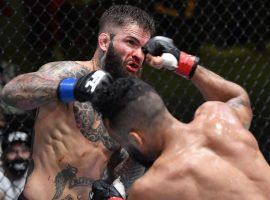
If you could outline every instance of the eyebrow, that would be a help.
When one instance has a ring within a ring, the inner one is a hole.
[[[126,37],[134,40],[137,41],[135,42],[141,45],[140,41],[138,41],[140,40],[135,37],[130,35],[129,35]]]

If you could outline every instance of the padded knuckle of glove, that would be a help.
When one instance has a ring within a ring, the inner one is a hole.
[[[110,74],[102,70],[97,70],[79,78],[80,79],[71,78],[67,78],[62,80],[59,85],[57,93],[58,93],[58,99],[63,102],[70,102],[76,100],[82,102],[89,101],[91,100],[93,96],[95,91],[99,89],[108,85],[112,80]]]
[[[145,46],[145,48],[148,52],[154,56],[161,56],[163,60],[163,62],[162,66],[167,69],[173,71],[177,74],[187,79],[190,79],[193,75],[197,67],[199,59],[198,57],[191,55],[188,54],[184,52],[180,52],[180,51],[175,45],[172,39],[162,36],[156,36],[152,38],[151,38]],[[172,56],[169,55],[171,54]]]

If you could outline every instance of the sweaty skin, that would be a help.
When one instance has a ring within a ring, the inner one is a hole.
[[[36,72],[20,75],[8,83],[2,91],[2,96],[4,101],[9,104],[24,109],[33,109],[38,107],[38,113],[35,125],[35,133],[33,147],[32,161],[30,165],[28,176],[23,194],[27,199],[34,200],[63,199],[89,199],[89,194],[93,180],[100,179],[103,175],[110,156],[120,147],[108,136],[100,117],[93,109],[90,103],[82,103],[76,102],[65,104],[58,101],[57,96],[57,88],[61,79],[68,77],[80,77],[100,68],[102,57],[107,50],[110,42],[113,42],[114,49],[120,56],[124,65],[124,70],[133,75],[138,72],[132,69],[135,64],[135,68],[141,67],[144,57],[141,47],[150,39],[150,34],[136,24],[129,24],[122,29],[118,28],[114,30],[114,38],[110,39],[110,33],[101,33],[98,38],[98,47],[91,61],[65,61],[48,63],[43,66]],[[129,174],[133,178],[139,176],[142,172],[139,170],[125,174],[130,168],[126,166],[122,169],[118,169],[118,173],[122,174],[128,185],[130,185],[130,179]],[[128,163],[134,167],[134,163]]]
[[[154,149],[158,152],[157,158],[154,163],[144,175],[136,181],[128,192],[128,200],[162,200],[166,199],[173,200],[208,200],[212,199],[225,200],[269,200],[270,188],[270,168],[259,149],[257,142],[253,135],[248,130],[252,117],[252,113],[248,96],[246,92],[238,85],[225,80],[212,72],[200,66],[199,66],[196,71],[192,81],[208,101],[200,106],[195,113],[194,118],[190,123],[185,124],[177,120],[168,112],[165,113],[162,121],[159,121],[158,128],[155,132],[155,136],[149,135],[149,139],[145,133],[143,137],[145,145],[142,145],[140,150],[146,154]],[[111,136],[116,139],[116,134],[113,130],[108,129]]]
[[[244,128],[235,114],[226,104],[218,102],[209,102],[202,105],[198,110],[193,121],[183,129],[177,131],[169,147],[163,152],[153,165],[142,178],[137,181],[129,194],[128,200],[162,200],[166,199],[175,200],[207,200],[211,199],[228,200],[237,200],[241,199],[250,200],[265,200],[269,199],[270,169],[260,152],[256,141],[250,132]],[[182,140],[183,135],[188,142],[183,147],[176,139]]]

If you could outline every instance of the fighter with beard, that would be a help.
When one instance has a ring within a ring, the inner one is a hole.
[[[2,91],[2,99],[9,105],[27,110],[38,108],[37,117],[35,123],[35,135],[32,150],[32,159],[25,187],[20,199],[42,200],[55,199],[88,199],[93,181],[101,178],[113,153],[119,151],[119,146],[108,136],[100,117],[94,109],[89,101],[92,97],[94,92],[103,85],[109,84],[111,80],[125,75],[140,76],[143,61],[145,57],[142,48],[150,38],[154,31],[154,23],[151,17],[141,9],[126,5],[111,6],[100,18],[97,48],[91,60],[85,61],[61,61],[48,63],[42,66],[38,71],[19,75],[9,82]],[[134,174],[127,171],[122,173],[126,180],[130,180],[128,176]],[[134,169],[127,167],[123,169]]]
[[[1,144],[2,152],[1,158],[2,162],[2,166],[0,169],[0,199],[6,200],[10,200],[17,199],[21,192],[23,188],[25,182],[27,167],[29,163],[30,157],[31,139],[30,135],[24,132],[18,131],[12,132],[5,132],[2,136],[2,140]]]

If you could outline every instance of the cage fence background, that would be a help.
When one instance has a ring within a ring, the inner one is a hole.
[[[173,38],[178,47],[182,50],[200,57],[200,63],[218,74],[243,86],[250,95],[254,116],[250,130],[252,131],[259,143],[260,148],[268,162],[270,162],[270,150],[269,121],[270,111],[269,107],[270,99],[269,91],[270,87],[270,36],[269,32],[270,12],[270,2],[266,0],[243,1],[229,0],[212,1],[186,0],[157,1],[153,0],[146,1],[140,0],[135,1],[79,0],[0,0],[0,45],[1,87],[12,77],[18,74],[34,71],[47,62],[59,60],[85,60],[90,59],[96,47],[97,23],[103,11],[113,4],[132,4],[144,9],[152,15],[157,23],[157,34]],[[186,122],[190,121],[196,108],[203,102],[201,95],[190,82],[165,71],[160,71],[144,67],[143,79],[155,86],[164,99],[171,112],[178,118]],[[2,132],[14,129],[22,129],[30,133],[32,129],[32,125],[34,118],[34,112],[19,113],[3,104],[1,104],[1,115],[7,115],[6,126],[2,128]]]

